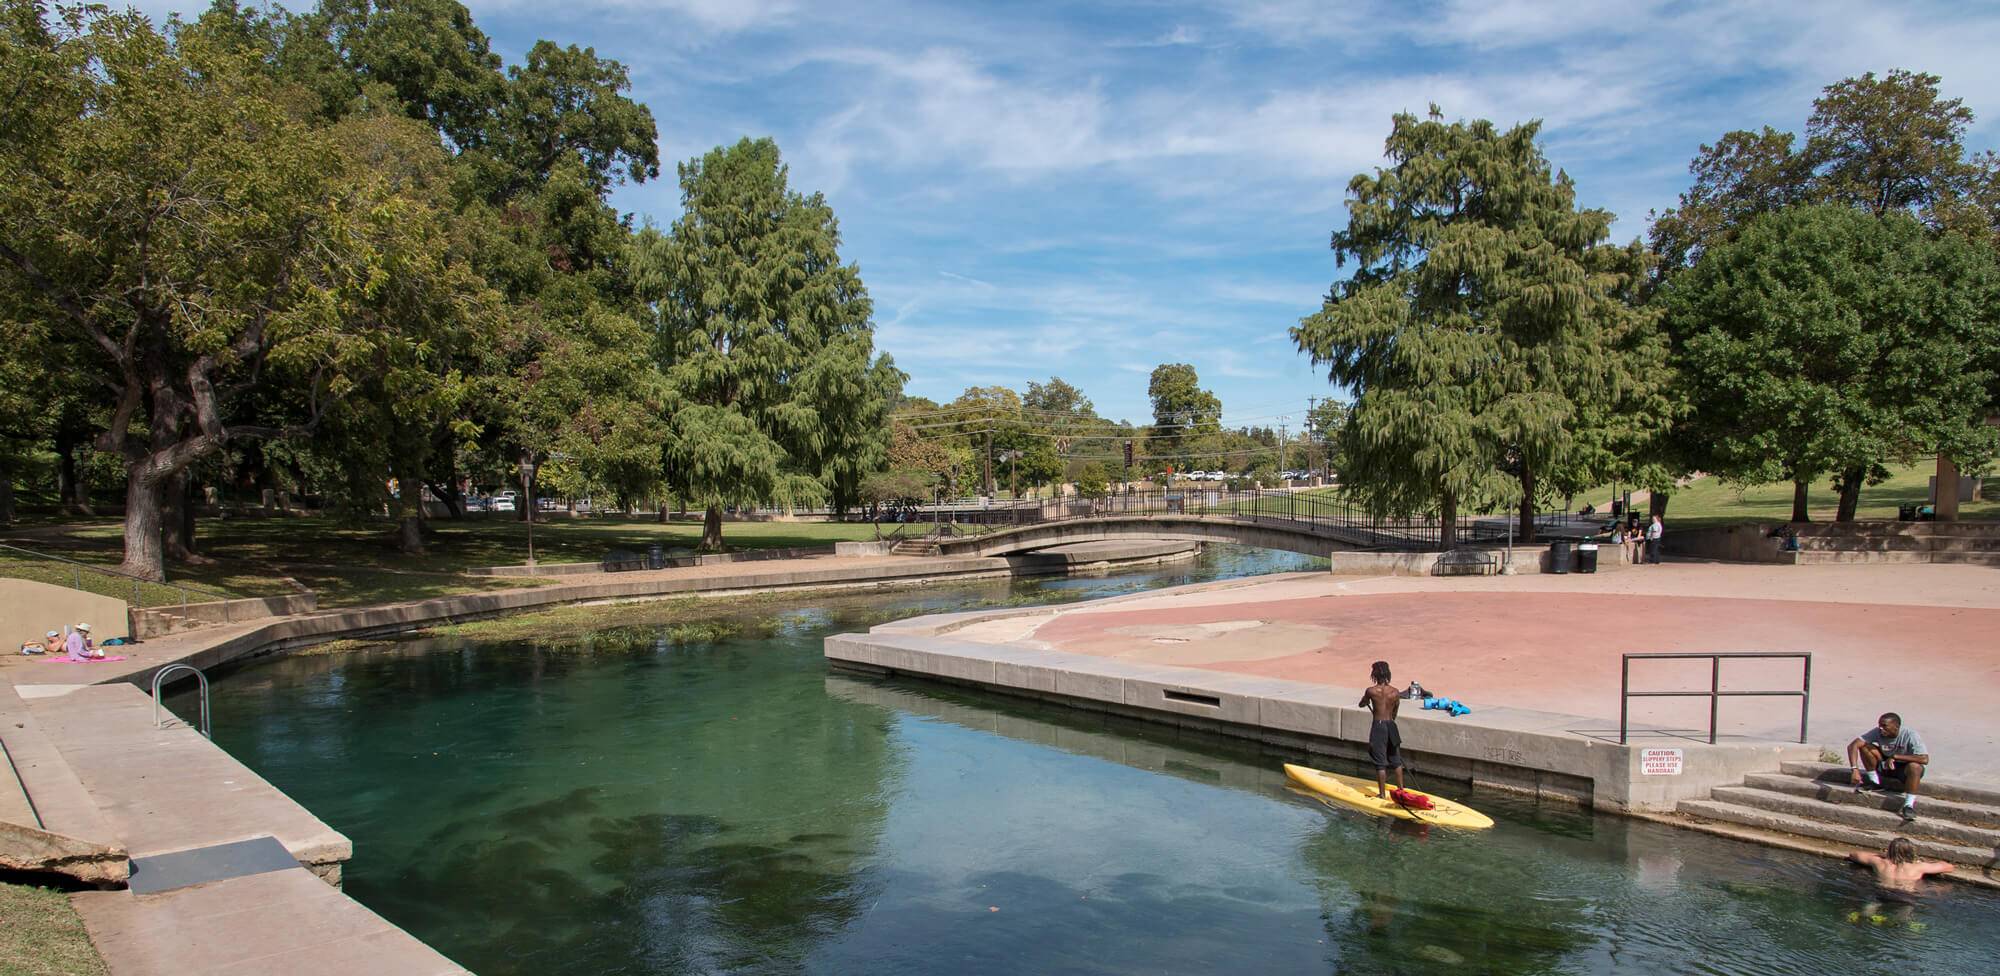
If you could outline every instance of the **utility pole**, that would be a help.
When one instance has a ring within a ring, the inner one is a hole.
[[[1318,472],[1317,458],[1317,425],[1314,411],[1317,403],[1320,398],[1309,396],[1308,401],[1307,426],[1308,430],[1307,441],[1308,479]]]
[[[992,432],[989,428],[985,433],[985,453],[983,475],[984,492],[990,497],[994,494],[994,485],[992,471]]]
[[[1286,457],[1286,443],[1288,436],[1288,424],[1289,416],[1282,415],[1278,418],[1280,422],[1280,436],[1279,441],[1280,463],[1279,467],[1281,481],[1289,481],[1283,474],[1287,469],[1285,461]]]

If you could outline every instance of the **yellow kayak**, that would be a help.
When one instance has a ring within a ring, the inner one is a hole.
[[[1284,764],[1288,778],[1326,800],[1340,803],[1373,815],[1392,817],[1423,823],[1474,829],[1492,828],[1494,821],[1482,813],[1452,801],[1416,790],[1405,790],[1409,794],[1429,798],[1433,809],[1411,809],[1391,798],[1377,798],[1374,780],[1331,773],[1298,765]]]

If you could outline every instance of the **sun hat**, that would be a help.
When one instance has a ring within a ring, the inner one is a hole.
[[[88,633],[91,629],[89,624],[85,623],[78,623],[75,627],[76,630]]]
[[[48,630],[45,635],[46,637],[55,638],[61,636],[60,631],[56,630]]]

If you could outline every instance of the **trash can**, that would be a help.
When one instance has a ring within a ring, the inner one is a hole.
[[[1582,542],[1577,549],[1577,572],[1582,573],[1593,573],[1597,572],[1598,546],[1593,542]]]
[[[1571,543],[1566,540],[1557,540],[1550,543],[1549,550],[1550,571],[1557,574],[1566,574],[1570,572],[1571,555]]]
[[[1899,506],[1898,520],[1907,522],[1916,520],[1917,516],[1917,506],[1913,504],[1904,504]]]
[[[656,544],[649,546],[647,557],[647,565],[649,569],[660,570],[665,568],[665,560],[664,551],[661,545]]]

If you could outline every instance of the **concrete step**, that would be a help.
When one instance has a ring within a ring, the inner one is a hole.
[[[1934,779],[1927,775],[1922,785],[1921,791],[1923,798],[1954,801],[1991,807],[2000,807],[2000,790],[1969,786],[1946,779]],[[1786,761],[1781,763],[1780,771],[1784,774],[1813,781],[1845,786],[1849,784],[1850,769],[1846,765],[1806,761]]]
[[[932,543],[914,540],[902,540],[891,550],[895,555],[916,556],[936,556],[939,551],[938,546]]]
[[[1711,792],[1712,800],[1908,837],[1933,839],[1941,842],[2000,851],[2000,830],[1957,822],[1942,808],[1937,809],[1920,799],[1917,807],[1918,819],[1906,825],[1896,812],[1847,804],[1830,803],[1814,798],[1751,787],[1718,787]],[[1901,795],[1897,794],[1893,800],[1900,809]]]
[[[1989,566],[2000,566],[2000,552],[1935,551],[1929,554],[1932,563]]]
[[[1893,838],[1907,835],[1894,831],[1877,830],[1836,823],[1717,800],[1686,800],[1678,804],[1678,812],[1687,816],[1767,830],[1777,833],[1835,842],[1861,850],[1882,851]],[[1976,847],[1911,836],[1911,840],[1920,856],[1951,862],[1992,878],[2000,864],[2000,854],[1991,848]]]
[[[1753,773],[1745,778],[1744,787],[1782,793],[1797,797],[1809,797],[1821,803],[1858,807],[1895,813],[1902,805],[1902,794],[1890,792],[1855,793],[1843,778],[1823,781],[1778,773]],[[2000,806],[1942,799],[1926,794],[1919,799],[1925,815],[1972,826],[2000,829]]]
[[[12,688],[0,684],[0,868],[61,874],[91,884],[123,882],[129,875],[129,858],[115,831],[59,750]]]

